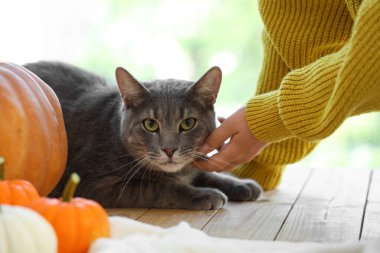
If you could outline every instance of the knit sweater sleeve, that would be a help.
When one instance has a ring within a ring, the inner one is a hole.
[[[327,137],[337,129],[347,117],[367,112],[380,110],[380,57],[380,1],[366,0],[361,4],[355,19],[351,37],[345,45],[337,52],[327,55],[304,67],[290,71],[282,80],[279,89],[253,97],[247,104],[246,113],[247,124],[254,135],[259,139],[266,142],[276,142],[294,137],[308,141],[316,141]]]

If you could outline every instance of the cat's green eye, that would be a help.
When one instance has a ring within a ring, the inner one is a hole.
[[[143,125],[145,129],[151,132],[156,132],[158,130],[159,126],[157,122],[158,121],[156,121],[152,119],[146,119],[143,121]]]
[[[185,119],[181,122],[180,126],[181,130],[186,131],[190,130],[195,126],[196,120],[197,119],[193,118],[190,117]]]

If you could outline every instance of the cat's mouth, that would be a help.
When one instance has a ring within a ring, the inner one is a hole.
[[[159,165],[159,169],[162,171],[168,172],[172,173],[180,171],[184,166],[184,164],[179,163],[172,161],[167,161],[169,162],[162,163]]]
[[[157,161],[157,159],[154,163],[157,170],[163,171],[171,173],[177,172],[183,169],[189,162],[190,161],[179,159],[168,158],[163,161]]]
[[[177,162],[172,159],[168,159],[167,161],[157,163],[161,166],[164,166],[169,164],[172,165],[179,164],[179,162]]]

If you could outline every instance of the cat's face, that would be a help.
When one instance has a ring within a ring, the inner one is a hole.
[[[117,68],[116,75],[118,83],[124,102],[121,125],[121,137],[129,152],[135,155],[136,161],[152,169],[173,172],[179,171],[187,164],[198,157],[196,150],[204,141],[207,136],[215,127],[215,114],[213,108],[221,82],[221,70],[215,66],[207,72],[199,81],[195,82],[169,79],[140,83],[122,68]]]

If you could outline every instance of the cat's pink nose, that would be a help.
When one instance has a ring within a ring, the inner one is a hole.
[[[173,154],[176,149],[172,148],[163,148],[162,150],[166,153],[169,158],[172,158],[173,156]]]

